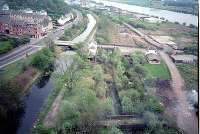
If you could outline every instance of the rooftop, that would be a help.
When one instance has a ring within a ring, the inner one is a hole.
[[[182,60],[186,61],[197,60],[197,56],[191,55],[171,55],[171,57],[175,60]]]

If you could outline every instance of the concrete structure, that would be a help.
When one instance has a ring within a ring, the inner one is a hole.
[[[147,61],[151,64],[160,64],[160,57],[156,54],[150,53],[146,55]]]
[[[57,21],[60,26],[61,24],[61,26],[70,21],[74,19],[74,15],[72,13],[68,13],[70,14],[67,14],[58,19],[58,21]]]
[[[157,50],[150,49],[146,51],[145,54],[146,55],[151,54],[158,55],[158,54]]]
[[[33,12],[32,10],[21,11],[21,10],[16,11],[14,10],[1,10],[0,13],[0,33],[2,33],[20,36],[23,35],[27,35],[36,38],[42,37],[41,36],[46,34],[47,32],[48,31],[53,28],[53,26],[51,18],[49,16],[45,15],[42,13]]]
[[[9,10],[9,8],[8,4],[4,4],[2,7],[2,10],[6,11],[4,10]]]
[[[191,55],[171,55],[171,57],[173,61],[173,62],[178,63],[192,64],[196,63],[197,61],[197,56]]]
[[[147,61],[151,64],[160,64],[160,57],[159,56],[156,48],[149,47],[147,51],[146,50],[145,55],[147,59]]]
[[[94,56],[96,55],[97,49],[97,43],[94,41],[92,41],[88,46],[89,52],[89,56],[93,57]]]

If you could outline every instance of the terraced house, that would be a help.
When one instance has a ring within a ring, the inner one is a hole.
[[[47,32],[48,31],[53,28],[52,20],[48,15],[41,12],[26,11],[18,10],[19,11],[11,10],[1,10],[0,13],[0,33],[2,33],[20,36],[21,35],[28,35],[32,37],[37,38],[41,37],[41,36],[46,34]]]

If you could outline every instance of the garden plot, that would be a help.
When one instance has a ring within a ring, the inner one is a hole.
[[[144,41],[144,39],[139,36],[135,33],[133,32],[129,29],[123,26],[117,25],[116,24],[114,31],[116,31],[112,33],[116,33],[112,35],[112,43],[117,44],[123,45],[136,46],[145,46],[149,45]]]

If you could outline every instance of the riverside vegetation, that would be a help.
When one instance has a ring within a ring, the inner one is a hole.
[[[145,120],[146,128],[142,130],[137,130],[136,133],[149,133],[168,134],[177,133],[177,129],[170,126],[171,122],[165,118],[165,115],[163,114],[164,108],[157,97],[148,92],[148,89],[154,88],[153,79],[143,66],[146,62],[145,58],[142,60],[141,54],[136,54],[128,58],[123,57],[117,49],[112,52],[107,52],[103,50],[100,50],[96,58],[96,62],[90,62],[80,47],[77,48],[81,49],[77,51],[77,54],[72,57],[73,61],[64,74],[56,74],[55,80],[57,84],[56,90],[59,92],[64,90],[64,95],[59,108],[56,125],[51,128],[45,127],[43,123],[45,116],[48,112],[53,101],[57,95],[51,96],[51,103],[47,102],[44,108],[45,112],[42,112],[33,132],[34,133],[76,133],[80,132],[93,133],[97,132],[102,134],[105,133],[121,134],[123,132],[116,127],[118,126],[112,126],[109,128],[98,128],[96,122],[96,121],[104,119],[110,115],[115,115],[116,108],[112,97],[108,94],[114,87],[119,94],[119,99],[122,106],[121,110],[123,114],[131,114],[139,116]],[[112,86],[108,85],[112,82]]]
[[[23,110],[23,97],[26,93],[26,91],[30,85],[34,82],[39,75],[52,70],[52,68],[54,56],[50,49],[46,48],[45,48],[31,56],[14,63],[6,67],[1,70],[0,85],[0,99],[1,97],[0,106],[0,131],[3,132],[7,132],[7,129],[8,131],[10,127],[16,127],[16,125],[18,121],[18,117]]]

